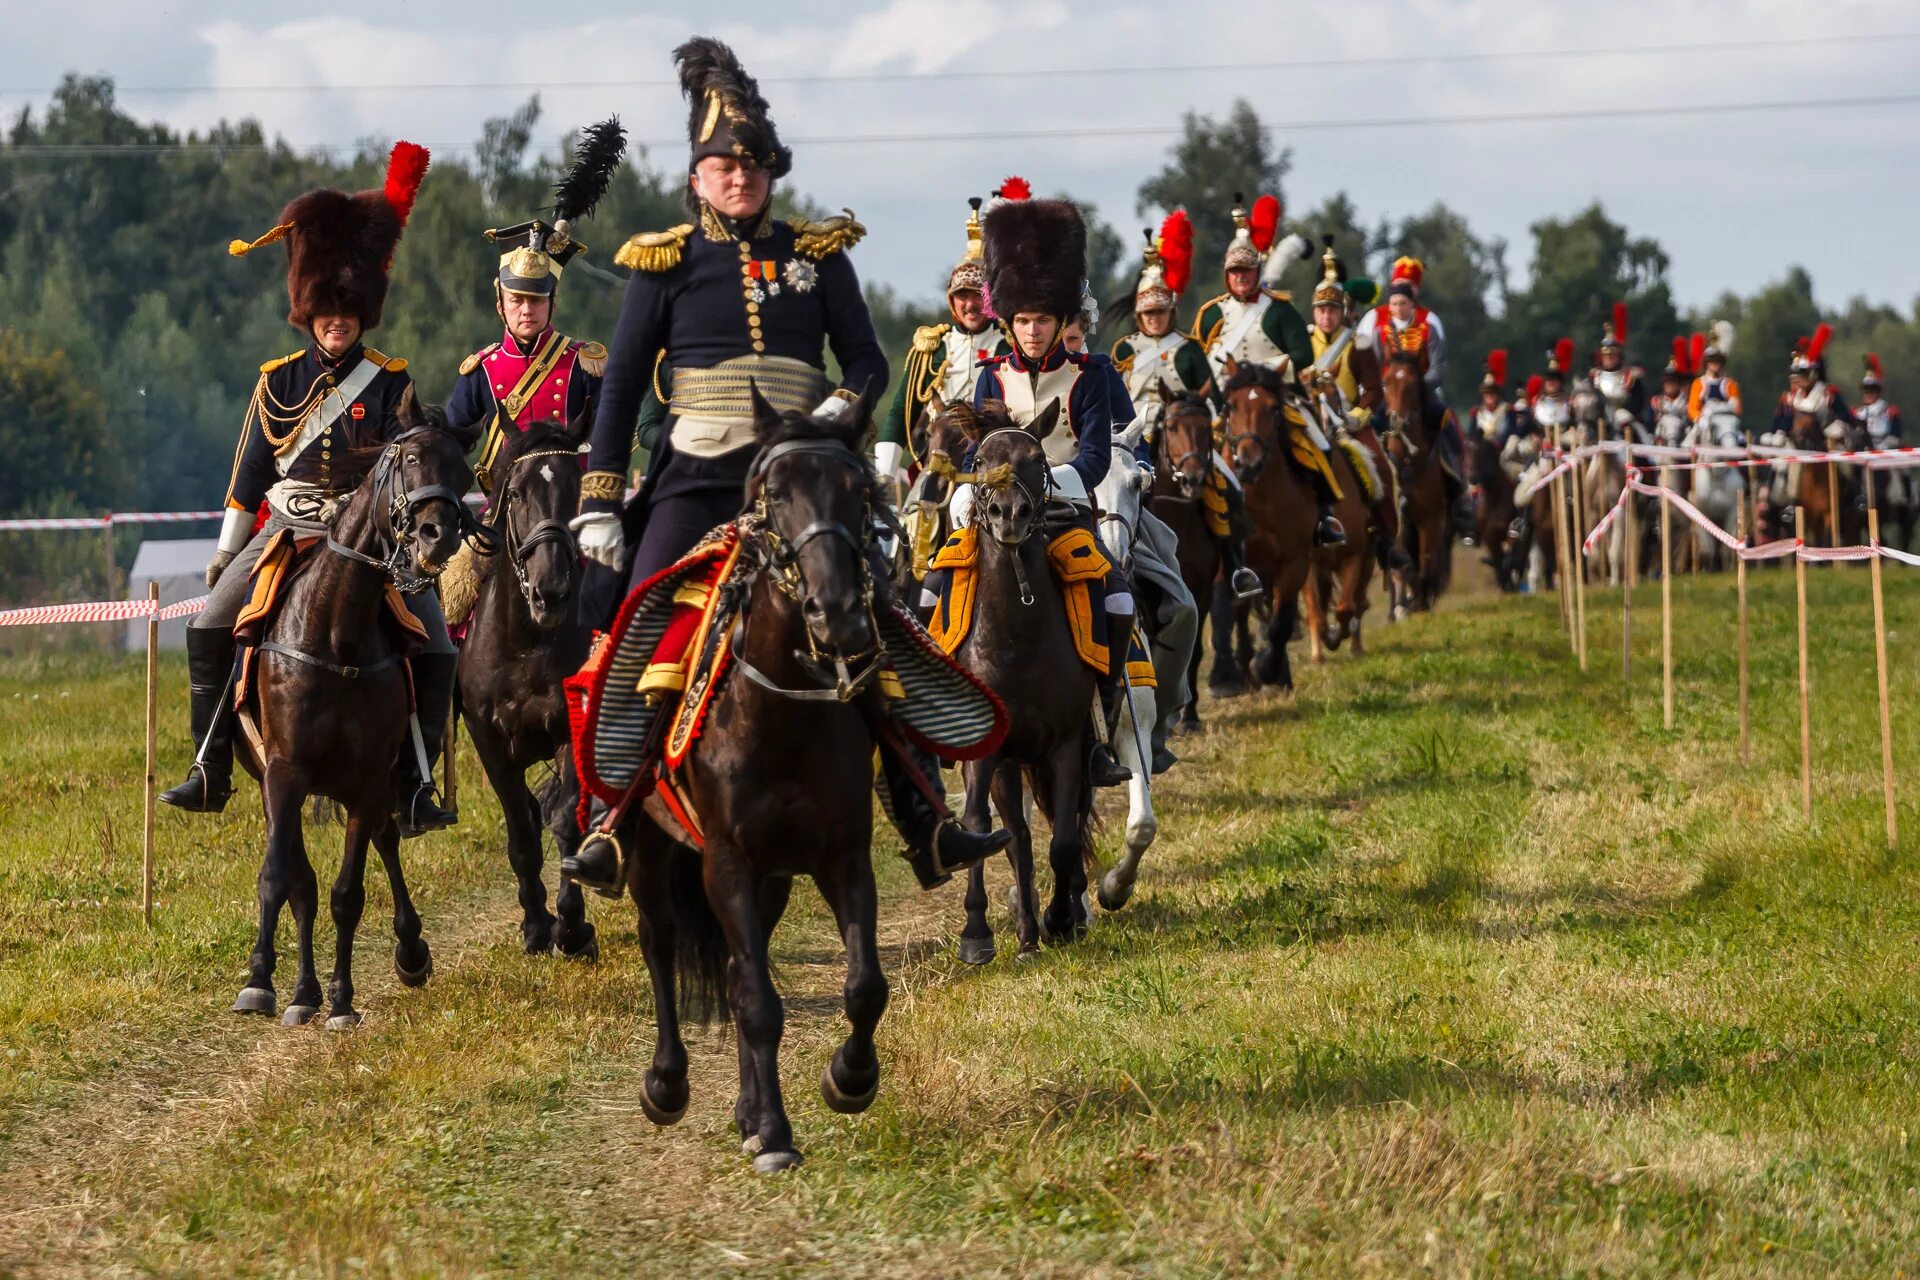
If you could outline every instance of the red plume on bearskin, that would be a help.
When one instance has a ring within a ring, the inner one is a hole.
[[[1031,199],[1031,187],[1027,180],[1018,176],[1010,176],[1001,185],[996,194],[1005,200],[1022,201]]]
[[[1613,337],[1615,342],[1623,346],[1627,343],[1628,331],[1628,313],[1626,304],[1622,302],[1615,302],[1612,306],[1611,316]]]
[[[1569,337],[1562,337],[1555,345],[1554,351],[1555,363],[1562,372],[1570,374],[1572,369],[1572,363],[1575,349],[1573,340]]]
[[[1508,353],[1503,349],[1495,349],[1489,353],[1486,359],[1486,370],[1496,383],[1504,386],[1506,382],[1508,373]]]
[[[1249,234],[1256,249],[1264,254],[1274,243],[1283,211],[1279,198],[1267,193],[1256,200],[1248,216]]]
[[[430,162],[430,154],[427,148],[410,142],[400,141],[395,144],[389,158],[384,190],[386,198],[403,228],[407,221]]]
[[[1184,294],[1191,282],[1194,250],[1194,232],[1192,222],[1184,209],[1176,209],[1164,220],[1159,232],[1159,249],[1164,277],[1168,288],[1177,295]]]
[[[1527,399],[1531,402],[1537,400],[1542,390],[1544,383],[1544,377],[1539,374],[1529,375],[1526,387]]]
[[[1703,367],[1704,352],[1707,344],[1705,335],[1701,333],[1694,333],[1689,341],[1687,368],[1687,372],[1697,374]]]
[[[1832,336],[1833,330],[1830,324],[1823,322],[1816,329],[1806,349],[1806,358],[1810,361],[1820,361],[1823,357],[1824,351]]]

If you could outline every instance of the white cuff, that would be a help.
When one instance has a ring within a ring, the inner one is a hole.
[[[875,442],[873,449],[873,457],[877,471],[883,479],[892,479],[904,476],[904,468],[902,464],[904,449],[900,443],[888,441]]]
[[[236,509],[229,507],[225,513],[217,545],[219,552],[236,554],[247,546],[252,537],[255,516],[253,512]]]
[[[616,522],[619,518],[615,513],[609,512],[596,511],[581,514],[571,519],[568,523],[569,530],[575,532],[606,523]]]

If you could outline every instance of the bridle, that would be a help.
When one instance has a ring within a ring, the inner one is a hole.
[[[463,535],[484,545],[493,535],[482,527],[453,488],[442,483],[401,490],[400,461],[407,443],[427,433],[439,433],[434,426],[413,427],[388,443],[375,466],[372,481],[375,497],[375,529],[381,546],[389,548],[384,558],[367,554],[339,542],[329,525],[325,543],[327,550],[349,560],[381,570],[402,594],[414,594],[432,584],[433,576],[414,573],[411,568],[416,521],[421,507],[441,499],[451,504]]]
[[[1186,470],[1187,464],[1198,461],[1201,469],[1200,477],[1192,483],[1203,486],[1210,463],[1212,432],[1211,414],[1190,403],[1184,407],[1170,404],[1162,416],[1156,440],[1156,453],[1163,455],[1170,454],[1170,425],[1178,408],[1181,418],[1188,419],[1205,416],[1206,426],[1195,431],[1200,443],[1176,458],[1168,458],[1167,466],[1176,483],[1183,488],[1188,481]]]
[[[532,587],[527,568],[532,555],[540,546],[551,543],[559,545],[563,552],[562,558],[569,584],[578,573],[579,550],[575,536],[562,518],[550,517],[540,520],[523,536],[514,525],[511,513],[517,499],[523,507],[527,501],[516,489],[514,482],[521,472],[521,464],[544,458],[567,459],[563,465],[577,465],[578,452],[571,448],[553,448],[529,452],[514,459],[512,467],[501,483],[487,528],[495,540],[495,552],[503,544],[523,597],[532,606]]]
[[[990,536],[1003,546],[1013,547],[1025,543],[1040,526],[1044,518],[1046,505],[1051,500],[1055,490],[1050,470],[1043,468],[1041,491],[1037,496],[1010,465],[1004,470],[991,468],[974,480],[978,487],[992,489],[1015,488],[1028,501],[1028,514],[1024,521],[1015,526],[1011,536],[1003,536],[988,529]],[[1012,435],[1033,443],[1033,436],[1022,427],[1001,427],[989,432],[980,439],[974,450],[976,465],[987,444],[1001,435]]]
[[[1227,444],[1229,457],[1238,462],[1240,444],[1250,440],[1258,451],[1246,469],[1248,477],[1256,476],[1264,470],[1272,450],[1257,425],[1252,430],[1233,430],[1231,406],[1233,395],[1247,392],[1278,437],[1283,410],[1281,396],[1257,383],[1248,383],[1228,394],[1229,406]]]
[[[1405,367],[1413,376],[1417,408],[1413,413],[1389,409],[1385,414],[1386,426],[1380,433],[1383,446],[1398,440],[1404,457],[1394,458],[1402,478],[1409,481],[1424,470],[1431,457],[1424,418],[1426,409],[1424,372],[1420,363],[1410,359],[1390,361],[1389,367]],[[1413,429],[1418,421],[1419,431],[1417,437]]]
[[[871,483],[862,486],[866,495],[858,534],[838,520],[817,520],[790,536],[779,529],[763,481],[772,465],[783,458],[805,453],[840,463],[865,478],[870,478],[868,462],[845,443],[830,438],[802,438],[780,442],[763,451],[754,462],[747,483],[758,488],[751,507],[739,525],[757,557],[755,572],[742,581],[742,591],[761,573],[787,599],[797,604],[805,598],[806,580],[798,555],[810,542],[823,537],[843,542],[852,553],[860,576],[861,602],[869,624],[870,647],[851,655],[823,649],[811,626],[802,624],[809,650],[793,654],[802,666],[820,678],[832,680],[832,688],[794,689],[779,685],[745,658],[740,651],[744,632],[745,614],[734,625],[732,640],[735,661],[749,680],[770,692],[791,700],[847,703],[857,696],[876,678],[884,664],[886,651],[874,609],[875,585],[872,570],[872,551],[879,531],[890,530],[896,537],[905,536],[888,508],[875,506]]]

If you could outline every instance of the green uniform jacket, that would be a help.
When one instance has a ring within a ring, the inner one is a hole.
[[[1272,302],[1261,315],[1261,327],[1271,342],[1289,356],[1296,376],[1312,365],[1314,359],[1307,324],[1301,314],[1285,294],[1269,291]],[[1196,319],[1191,335],[1203,348],[1210,346],[1224,325],[1223,310],[1219,304],[1226,295],[1220,295],[1205,305]],[[1216,410],[1224,408],[1224,395],[1216,379],[1212,397]]]
[[[904,447],[909,445],[909,430],[921,414],[943,376],[948,350],[944,340],[953,327],[949,321],[916,329],[913,343],[905,360],[891,405],[879,424],[874,439],[874,443],[894,443]],[[992,355],[1004,354],[1009,348],[1003,336],[992,333]],[[970,380],[968,390],[969,399],[972,391]]]
[[[1190,338],[1176,350],[1173,362],[1174,371],[1189,389],[1196,391],[1208,386],[1214,372],[1202,346]],[[1117,369],[1125,376],[1130,375],[1135,357],[1132,342],[1133,334],[1118,340],[1110,350]]]

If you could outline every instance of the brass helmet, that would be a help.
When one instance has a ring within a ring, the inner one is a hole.
[[[1345,270],[1333,247],[1334,236],[1326,233],[1323,237],[1323,276],[1312,293],[1311,306],[1327,305],[1344,308],[1347,296],[1344,282]]]
[[[970,212],[966,226],[967,247],[963,256],[950,271],[946,292],[948,298],[957,292],[970,291],[983,292],[986,284],[981,225],[981,198],[973,197],[969,199]]]

